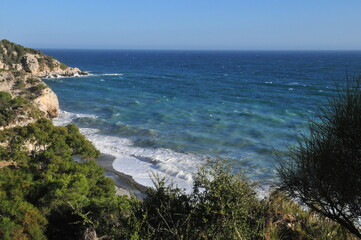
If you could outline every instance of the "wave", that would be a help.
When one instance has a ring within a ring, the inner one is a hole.
[[[78,113],[78,114],[60,110],[59,113],[59,117],[55,118],[52,120],[54,125],[59,126],[64,126],[71,123],[75,120],[79,119],[80,118],[84,118],[86,117],[95,119],[98,116],[89,114],[84,114]]]
[[[125,74],[121,73],[104,73],[106,74],[102,74],[100,75],[107,76],[122,76]]]
[[[170,149],[160,148],[145,148],[134,146],[134,142],[129,139],[120,137],[110,136],[100,134],[100,130],[93,128],[80,128],[80,132],[86,136],[95,146],[99,150],[103,153],[112,155],[116,158],[113,164],[113,168],[117,171],[130,175],[139,183],[148,186],[154,186],[150,175],[154,175],[161,177],[166,177],[177,186],[188,191],[192,189],[195,174],[201,164],[206,162],[207,158],[208,157],[194,154],[176,152]],[[96,116],[87,114],[77,114],[64,111],[60,111],[60,117],[53,119],[54,125],[63,126],[84,117],[96,118]]]
[[[133,141],[127,138],[101,134],[99,129],[88,127],[90,128],[80,128],[80,132],[86,136],[94,145],[102,153],[111,155],[115,157],[113,164],[115,170],[126,174],[132,176],[135,181],[143,185],[153,187],[154,185],[151,176],[158,176],[161,178],[165,177],[176,186],[189,192],[193,189],[194,177],[199,167],[206,163],[211,157],[198,154],[177,152],[171,149],[163,148],[158,148],[140,147]],[[97,119],[97,115],[74,113],[64,111],[60,111],[60,117],[53,119],[53,123],[58,126],[64,126],[68,124],[76,122],[85,118]],[[260,199],[268,195],[272,184],[267,183],[258,185],[256,190]],[[251,171],[257,171],[257,168]]]
[[[52,79],[56,79],[71,78],[79,78],[88,77],[95,76],[95,74],[89,73],[89,71],[87,75],[81,75],[77,73],[76,73],[72,76],[55,75],[52,75],[44,77],[44,79],[50,80]]]

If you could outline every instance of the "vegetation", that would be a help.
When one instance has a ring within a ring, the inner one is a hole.
[[[313,211],[307,211],[301,208],[300,205],[289,199],[284,193],[275,190],[264,203],[266,209],[265,213],[266,219],[264,233],[264,239],[269,240],[299,240],[303,239],[310,240],[325,240],[356,239],[343,227],[329,219]]]
[[[0,41],[0,61],[8,65],[17,64],[21,63],[21,59],[25,56],[26,53],[37,54],[42,54],[40,51],[29,48],[26,48],[22,46],[9,41],[5,39]]]
[[[92,159],[100,154],[85,137],[79,133],[78,129],[74,124],[66,127],[54,127],[49,120],[40,120],[25,127],[18,127],[3,131],[0,137],[1,142],[7,147],[0,147],[1,161],[11,162],[14,164],[0,169],[0,196],[1,200],[0,215],[0,235],[2,239],[46,239],[46,237],[53,239],[75,239],[80,238],[83,225],[78,222],[82,219],[75,213],[75,209],[82,209],[92,205],[96,206],[107,201],[115,201],[115,195],[114,184],[111,179],[104,177],[103,171]],[[75,162],[72,156],[78,156],[89,161]],[[31,149],[25,147],[23,143],[27,143]]]
[[[19,112],[20,111],[30,107],[31,108],[29,101],[21,97],[19,97],[13,98],[10,93],[4,92],[0,92],[0,126],[6,126],[10,124],[18,116]]]
[[[261,202],[257,200],[255,191],[250,183],[243,178],[242,175],[232,175],[229,169],[219,162],[212,164],[212,170],[203,169],[198,173],[192,193],[186,194],[179,189],[165,184],[165,179],[158,179],[155,183],[156,189],[149,192],[147,197],[142,204],[141,212],[136,215],[140,220],[143,215],[140,236],[148,236],[144,239],[260,239],[261,235],[261,230],[264,222]]]
[[[149,189],[147,198],[142,202],[131,198],[115,196],[114,181],[105,177],[103,170],[92,160],[100,154],[87,139],[81,134],[76,126],[56,127],[48,120],[44,119],[24,127],[18,127],[0,132],[0,163],[7,163],[0,166],[0,239],[83,239],[90,236],[96,236],[108,239],[273,239],[346,239],[347,233],[343,228],[312,213],[303,210],[296,204],[279,193],[273,195],[267,200],[258,200],[253,185],[247,181],[241,173],[235,175],[221,162],[212,163],[210,167],[201,169],[197,175],[192,193],[187,194],[171,185],[167,185],[165,179],[155,178],[155,189]],[[73,156],[78,156],[81,160],[75,162]]]
[[[32,78],[28,78],[26,81],[27,83],[33,85],[40,82],[41,81],[37,78],[30,77]]]
[[[49,70],[53,70],[55,66],[54,64],[54,60],[55,60],[53,57],[45,55],[41,55],[43,56],[40,58],[38,58],[39,63],[41,67],[46,66],[47,66],[51,69]]]
[[[63,70],[67,69],[68,67],[66,64],[62,63],[60,63],[60,68]]]
[[[39,96],[42,93],[43,89],[47,88],[48,86],[44,84],[40,83],[30,88],[30,92],[34,94],[35,96]]]
[[[41,51],[29,48],[27,48],[4,39],[0,41],[0,61],[4,63],[12,68],[13,64],[21,64],[24,56],[29,53],[30,54],[36,54],[40,56],[37,59],[39,63],[40,70],[44,70],[45,65],[46,66],[51,70],[55,70],[53,69],[57,66],[55,62],[55,58],[51,56],[44,55]],[[60,63],[60,68],[63,70],[67,68],[68,66],[62,63]]]
[[[323,108],[321,113],[316,121],[311,122],[309,126],[309,134],[302,136],[297,147],[290,148],[289,154],[285,157],[279,159],[280,165],[278,171],[280,176],[282,189],[288,193],[291,197],[299,200],[313,210],[324,216],[337,222],[347,229],[357,237],[361,238],[360,222],[361,212],[361,100],[361,92],[360,79],[348,85],[345,89],[340,89],[337,96],[329,100],[329,104]]]

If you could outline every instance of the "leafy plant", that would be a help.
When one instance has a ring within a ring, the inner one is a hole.
[[[321,112],[316,121],[312,121],[309,125],[309,134],[301,136],[298,146],[290,147],[288,155],[279,158],[279,164],[278,171],[281,182],[281,189],[288,193],[292,198],[298,199],[304,204],[314,211],[340,224],[356,236],[361,239],[360,219],[361,215],[361,106],[361,92],[360,79],[356,79],[344,88],[340,88],[337,95],[329,100],[328,105],[322,108]]]

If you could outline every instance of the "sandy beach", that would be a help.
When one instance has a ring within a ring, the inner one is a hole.
[[[115,157],[111,155],[102,153],[99,158],[96,159],[96,161],[100,166],[104,168],[105,172],[105,176],[109,177],[113,179],[117,187],[117,194],[122,195],[132,196],[135,197],[140,200],[144,198],[146,196],[146,192],[148,188],[136,182],[132,177],[132,176],[119,172],[114,169],[112,164],[115,159]]]

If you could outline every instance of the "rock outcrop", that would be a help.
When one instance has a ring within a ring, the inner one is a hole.
[[[5,111],[9,111],[9,109],[2,109],[0,116],[0,129],[17,126],[22,126],[35,121],[40,118],[53,118],[58,116],[59,108],[59,103],[56,95],[40,78],[66,77],[88,75],[79,69],[70,67],[60,62],[54,58],[43,54],[39,51],[21,46],[3,39],[0,43],[0,93],[5,92],[10,94],[19,101],[23,101],[22,105],[10,106],[13,115],[9,118],[1,115]]]
[[[34,103],[38,106],[39,110],[45,113],[51,118],[57,117],[59,113],[59,104],[57,96],[49,87],[46,87],[38,97],[34,99]]]
[[[17,116],[6,126],[0,126],[0,127],[5,127],[22,126],[35,121],[40,118],[53,118],[58,116],[59,106],[58,98],[54,92],[39,78],[32,75],[28,73],[22,72],[17,72],[5,71],[0,73],[0,92],[5,92],[10,93],[13,98],[20,97],[27,100],[34,108],[27,106],[26,109],[21,109],[21,111],[18,111]],[[33,113],[36,111],[36,114]]]
[[[83,75],[87,75],[87,73],[82,71],[78,68],[69,67],[64,64],[53,58],[48,56],[44,56],[37,54],[33,54],[27,53],[21,60],[22,64],[22,68],[26,71],[36,76],[43,78],[66,77],[78,76]]]
[[[87,73],[82,71],[78,68],[70,67],[60,62],[56,59],[50,56],[44,54],[37,50],[26,48],[20,45],[18,45],[7,40],[0,40],[0,70],[6,70],[21,71],[23,70],[37,77],[44,78],[61,77],[65,77],[87,75]]]
[[[37,59],[36,55],[32,54],[27,54],[22,58],[22,62],[24,70],[26,71],[34,74],[38,71],[39,67],[39,63]]]

